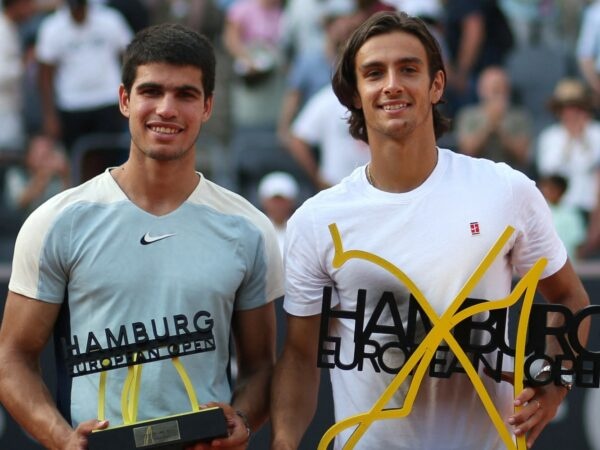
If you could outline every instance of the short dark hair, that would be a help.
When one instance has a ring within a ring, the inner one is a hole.
[[[541,178],[538,184],[541,184],[545,182],[550,184],[554,186],[559,190],[561,195],[565,193],[569,185],[567,178],[559,174],[553,173],[548,175]]]
[[[354,32],[344,47],[340,56],[337,61],[332,80],[332,87],[339,100],[351,112],[348,120],[350,133],[355,138],[368,143],[368,138],[363,110],[354,106],[354,100],[357,93],[355,66],[356,55],[365,42],[372,37],[397,31],[410,34],[418,38],[425,48],[431,83],[437,71],[442,71],[445,79],[446,73],[439,44],[436,39],[430,32],[423,20],[409,15],[403,12],[382,11],[374,14],[363,22]],[[437,105],[433,105],[433,117],[434,131],[436,139],[450,129],[450,121],[438,111]],[[441,99],[439,103],[445,103]]]
[[[202,82],[205,96],[210,97],[214,93],[216,62],[213,46],[205,36],[181,24],[169,23],[163,23],[143,29],[137,33],[125,51],[122,69],[122,82],[126,91],[130,92],[135,80],[138,66],[154,63],[165,63],[180,66],[193,66],[199,68],[202,73]]]

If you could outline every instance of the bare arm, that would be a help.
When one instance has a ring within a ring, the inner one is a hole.
[[[87,446],[87,435],[95,428],[104,428],[108,423],[94,420],[81,424],[76,431],[69,425],[56,408],[55,403],[42,378],[39,362],[39,357],[51,334],[61,306],[31,299],[9,291],[0,332],[0,401],[19,424],[48,449],[73,450],[85,450]]]
[[[454,72],[454,86],[460,91],[465,91],[469,75],[473,69],[478,57],[485,38],[484,20],[482,14],[478,13],[472,13],[463,20],[462,27],[462,33],[457,56],[456,66]]]
[[[43,63],[39,63],[39,83],[41,103],[41,108],[44,120],[43,121],[43,131],[49,138],[58,139],[60,136],[60,125],[54,99],[54,86],[55,66]]]
[[[33,173],[28,183],[23,191],[18,198],[18,206],[23,209],[26,208],[39,197],[43,194],[49,183],[51,182],[53,174],[46,170],[40,170]]]
[[[564,387],[551,383],[547,385],[533,388],[528,386],[518,395],[514,404],[518,406],[524,405],[521,411],[509,418],[509,422],[515,426],[515,434],[519,435],[528,433],[527,444],[530,448],[544,428],[556,414],[559,405],[566,395],[567,391]],[[562,304],[575,313],[590,304],[588,296],[582,284],[569,261],[555,274],[539,282],[538,289],[547,301],[551,303]],[[586,344],[589,332],[589,320],[585,320],[579,330],[579,340]],[[549,342],[548,354],[552,355],[561,353],[556,342]],[[550,326],[558,326],[562,320],[558,314],[550,317]]]
[[[290,134],[287,147],[292,156],[308,176],[316,188],[320,190],[329,187],[329,184],[322,178],[317,161],[310,146],[306,142],[292,134]]]
[[[276,365],[271,397],[272,430],[272,450],[280,450],[297,449],[304,433],[309,425],[316,410],[320,375],[317,365],[317,356],[320,316],[300,317],[288,315],[288,322],[286,342],[282,355]]]
[[[298,111],[301,100],[301,92],[297,89],[288,89],[283,98],[281,109],[279,116],[278,126],[277,128],[278,136],[283,145],[287,147],[290,145],[291,135],[290,127],[295,116]]]
[[[549,303],[560,304],[568,308],[571,312],[575,313],[590,305],[590,301],[587,293],[583,285],[577,275],[570,261],[566,261],[568,262],[555,274],[539,282],[538,288],[540,292]],[[581,343],[585,344],[588,340],[590,325],[589,320],[585,320],[579,328],[579,339]],[[555,355],[562,353],[560,346],[555,340],[549,342],[548,354]],[[549,327],[559,327],[562,323],[562,316],[559,314],[550,315]]]
[[[464,133],[458,137],[459,147],[462,153],[476,157],[481,155],[484,151],[493,133],[496,133],[505,151],[521,164],[527,163],[529,156],[529,151],[530,141],[529,136],[524,134],[520,135],[511,135],[503,131],[501,127],[497,129],[487,125],[470,133]]]
[[[276,332],[274,304],[272,302],[259,308],[246,311],[240,311],[235,314],[233,324],[237,350],[238,372],[238,378],[233,398],[233,406],[247,414],[251,428],[257,429],[269,418],[269,396],[270,386],[276,355],[276,349],[275,338]]]
[[[211,403],[206,406],[218,405],[223,408],[228,421],[229,429],[229,437],[222,439],[216,439],[209,443],[199,443],[193,446],[193,450],[207,450],[215,448],[245,449],[250,435],[242,417],[235,412],[239,411],[247,417],[250,430],[257,430],[269,417],[269,392],[276,352],[275,337],[276,332],[274,303],[270,303],[255,309],[235,312],[233,319],[233,333],[235,338],[238,373],[231,405],[220,403]]]

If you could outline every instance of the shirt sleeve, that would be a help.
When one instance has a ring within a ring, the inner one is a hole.
[[[323,266],[321,258],[324,251],[315,231],[315,224],[310,210],[300,208],[289,221],[286,232],[286,242],[284,251],[285,271],[285,287],[284,308],[288,313],[298,316],[309,316],[321,313],[323,293],[323,287],[332,285],[332,281]],[[335,295],[332,299],[332,306],[339,303],[339,299]]]
[[[235,310],[246,310],[256,308],[281,297],[283,293],[283,271],[280,248],[274,230],[266,220],[264,224],[258,224],[261,232],[256,234],[257,239],[247,243],[246,254],[248,270],[242,284],[236,293]]]
[[[70,225],[68,219],[63,215],[56,215],[51,206],[54,202],[54,198],[43,205],[31,214],[27,219],[19,232],[15,245],[11,276],[9,283],[9,290],[27,297],[53,303],[60,303],[64,301],[68,278],[68,266],[67,257],[70,239]]]
[[[548,204],[534,182],[519,172],[513,171],[512,177],[513,201],[515,208],[517,231],[516,241],[511,253],[511,259],[517,273],[522,276],[541,258],[547,258],[547,264],[542,275],[545,278],[552,275],[562,268],[566,262],[567,254],[565,247],[557,233]]]

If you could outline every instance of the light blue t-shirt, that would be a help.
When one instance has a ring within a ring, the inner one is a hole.
[[[149,419],[190,411],[190,403],[182,382],[169,357],[178,354],[193,383],[199,402],[217,401],[230,402],[232,391],[228,374],[230,359],[230,324],[235,311],[259,307],[283,295],[281,258],[271,222],[245,199],[201,177],[198,187],[177,210],[162,216],[155,216],[141,209],[129,200],[107,170],[87,183],[59,194],[41,206],[27,219],[17,239],[9,289],[21,295],[51,303],[63,303],[55,331],[59,410],[74,424],[97,417],[99,370],[101,366],[114,368],[107,372],[106,416],[113,426],[122,422],[120,401],[126,375],[128,357],[144,358],[137,420]],[[65,364],[65,354],[71,358]]]

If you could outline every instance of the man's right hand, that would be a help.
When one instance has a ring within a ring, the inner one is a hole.
[[[88,450],[88,436],[95,430],[106,429],[110,423],[107,420],[101,421],[94,419],[80,423],[77,427],[68,437],[64,445],[59,450]]]

